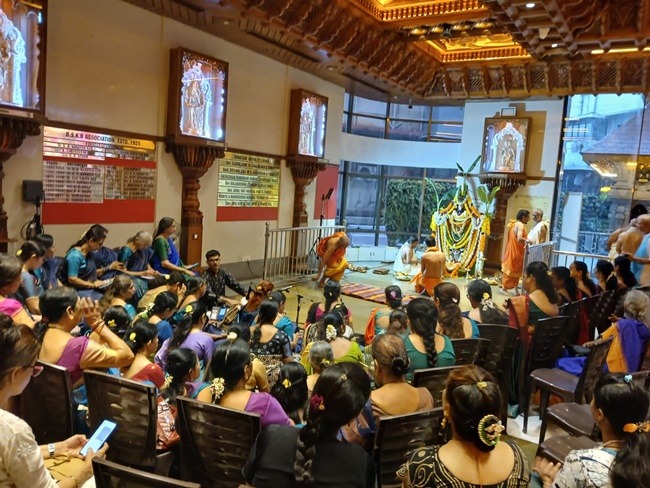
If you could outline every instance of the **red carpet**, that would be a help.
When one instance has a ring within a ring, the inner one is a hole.
[[[343,295],[374,302],[381,304],[386,304],[384,289],[368,285],[351,283],[341,287],[341,291]],[[406,293],[403,291],[402,303],[405,305],[414,298],[421,297],[414,292],[410,293]]]

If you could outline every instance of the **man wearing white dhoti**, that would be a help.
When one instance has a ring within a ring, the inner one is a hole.
[[[420,262],[415,252],[416,249],[419,242],[417,238],[411,236],[402,246],[397,254],[393,268],[393,273],[403,273],[407,275],[412,276],[420,270]]]

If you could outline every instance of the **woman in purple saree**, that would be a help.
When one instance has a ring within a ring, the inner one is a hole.
[[[252,392],[246,389],[246,383],[252,372],[250,348],[246,342],[238,338],[234,334],[216,347],[211,361],[210,370],[213,379],[209,387],[203,390],[197,395],[197,400],[218,405],[236,410],[260,414],[262,428],[272,425],[294,425],[288,417],[276,399],[267,393],[259,392]]]

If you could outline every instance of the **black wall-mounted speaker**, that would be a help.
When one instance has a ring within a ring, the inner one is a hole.
[[[43,187],[43,182],[34,180],[23,180],[23,200],[26,202],[36,203],[38,200],[43,201],[44,194]]]

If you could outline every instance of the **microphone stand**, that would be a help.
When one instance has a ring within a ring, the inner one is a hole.
[[[300,330],[300,324],[299,320],[302,303],[303,300],[307,300],[311,302],[312,303],[314,303],[314,301],[302,295],[299,290],[298,287],[295,287],[297,291],[296,292],[287,290],[283,290],[286,292],[291,293],[295,295],[297,299],[296,321],[296,325]]]

